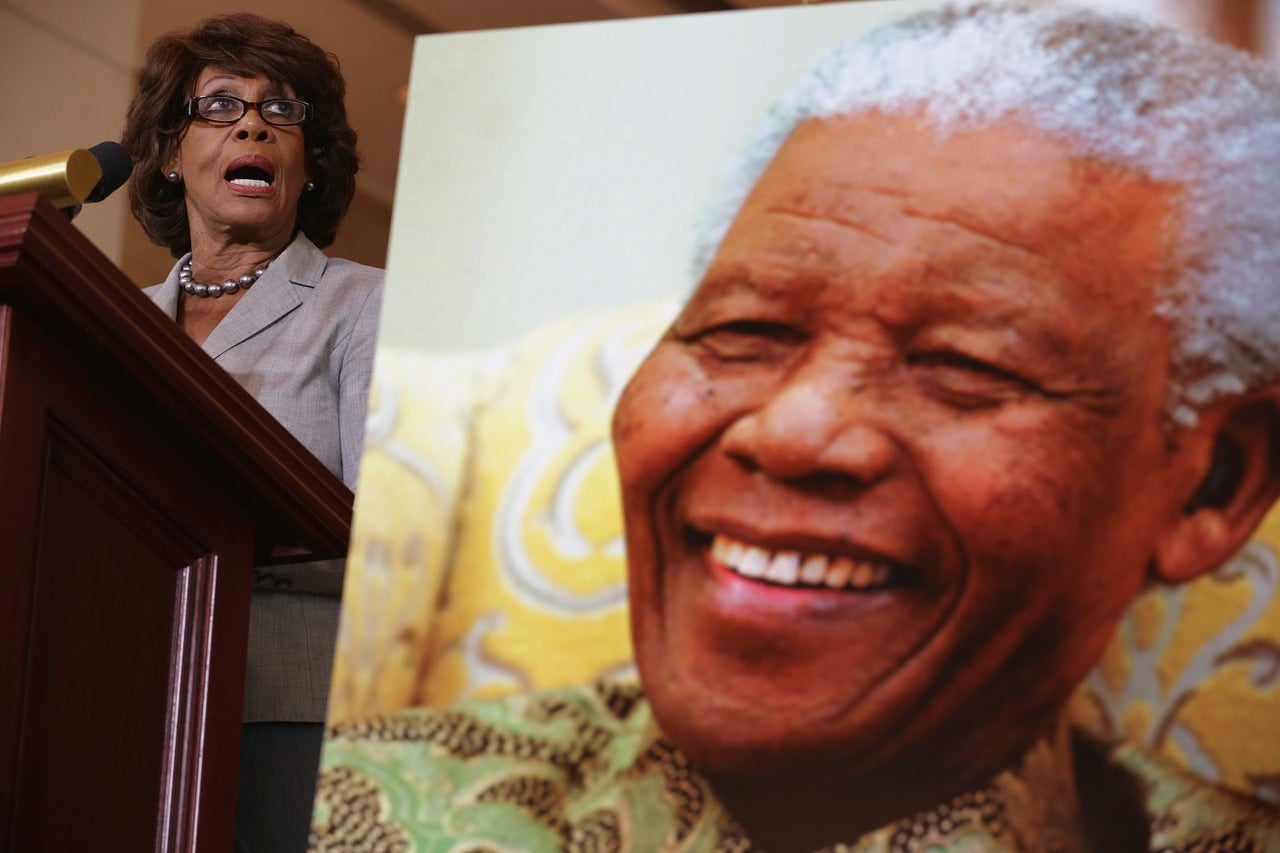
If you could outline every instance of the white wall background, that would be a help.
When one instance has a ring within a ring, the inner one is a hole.
[[[466,350],[498,344],[571,311],[605,307],[691,290],[689,265],[695,221],[726,163],[773,100],[809,60],[823,49],[927,3],[892,0],[428,36],[417,38],[392,230],[380,342],[430,351]]]
[[[114,0],[87,5],[81,0],[3,0],[0,4],[0,102],[6,118],[0,126],[0,163],[75,148],[87,148],[102,141],[118,139],[134,84],[135,55],[139,52],[137,26],[142,0]],[[100,204],[87,207],[75,223],[105,253],[119,264],[122,254],[126,222],[130,220],[126,195],[123,190]]]

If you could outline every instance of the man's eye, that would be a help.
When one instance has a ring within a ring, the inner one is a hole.
[[[930,368],[938,368],[958,370],[991,376],[995,378],[1006,378],[1016,381],[1021,381],[1017,375],[1006,369],[980,359],[954,351],[943,350],[909,354],[907,361],[909,365]]]
[[[946,401],[961,408],[982,408],[996,405],[1040,391],[1035,383],[1007,368],[954,351],[930,351],[908,355],[907,363],[932,390]]]
[[[739,320],[716,325],[691,335],[689,341],[714,358],[725,361],[746,361],[775,358],[806,338],[804,332],[791,326],[770,321],[748,320]]]

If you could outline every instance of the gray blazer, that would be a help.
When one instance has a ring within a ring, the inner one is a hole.
[[[300,233],[211,333],[202,347],[325,465],[353,489],[358,475],[384,271],[344,260],[328,258]],[[343,560],[334,560],[256,572],[251,608],[244,721],[322,722],[325,718],[341,595]],[[190,255],[180,260],[163,283],[143,291],[171,317],[176,317],[179,293],[177,272]]]

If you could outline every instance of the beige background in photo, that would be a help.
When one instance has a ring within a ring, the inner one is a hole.
[[[695,222],[724,167],[773,100],[817,52],[925,2],[847,3],[426,37],[417,39],[390,250],[381,342],[428,351],[456,351],[495,345],[573,311],[611,306],[690,290],[689,262]]]

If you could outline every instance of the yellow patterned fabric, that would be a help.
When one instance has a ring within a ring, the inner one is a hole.
[[[505,349],[465,356],[430,357],[408,351],[380,351],[377,361],[330,705],[331,722],[418,705],[444,706],[460,699],[498,695],[524,689],[581,683],[631,672],[631,653],[625,603],[625,569],[616,478],[608,436],[612,407],[625,382],[674,315],[675,302],[660,302],[595,316],[568,318]]]
[[[625,569],[614,464],[608,440],[609,416],[618,393],[673,312],[665,305],[637,316],[570,319],[533,335],[511,350],[502,370],[492,373],[480,391],[472,434],[473,449],[454,547],[454,565],[426,647],[430,665],[415,697],[419,704],[442,706],[463,698],[484,697],[542,686],[580,683],[629,671],[631,658],[625,602]]]
[[[328,713],[330,720],[415,704],[421,669],[429,667],[425,651],[443,577],[450,573],[454,522],[468,457],[475,386],[483,372],[483,359],[428,357],[410,352],[379,353],[375,361],[360,485],[357,497]]]
[[[1162,752],[1205,777],[1280,803],[1280,626],[1280,508],[1273,508],[1255,538],[1241,553],[1212,574],[1180,588],[1152,588],[1132,606],[1108,652],[1078,696],[1076,717],[1099,731],[1122,736]]]
[[[648,304],[562,321],[496,352],[446,357],[387,351],[379,354],[330,710],[333,721],[527,690],[578,684],[629,672],[620,510],[608,432],[611,409],[625,381],[673,316],[675,304]],[[1179,589],[1153,588],[1135,604],[1101,665],[1081,690],[1072,712],[1076,720],[1097,732],[1149,746],[1202,776],[1280,803],[1280,514],[1275,508],[1250,546],[1216,573]]]

